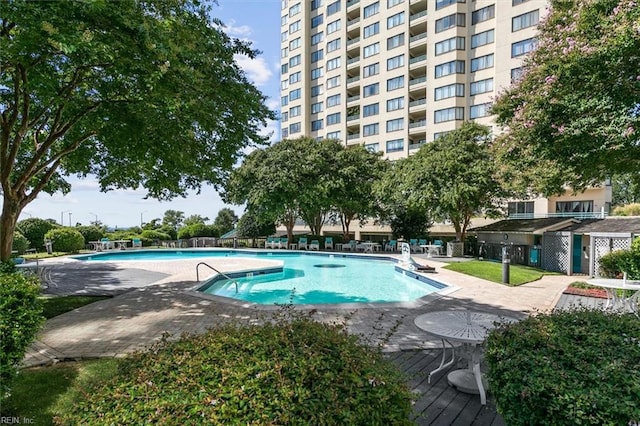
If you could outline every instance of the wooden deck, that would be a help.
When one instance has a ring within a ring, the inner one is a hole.
[[[447,383],[447,373],[454,369],[455,365],[449,370],[441,373],[428,384],[428,373],[440,366],[441,356],[441,350],[435,349],[431,350],[408,350],[386,354],[390,360],[407,376],[409,386],[416,396],[413,411],[412,419],[419,425],[504,425],[502,418],[496,411],[495,405],[491,398],[491,393],[487,393],[487,406],[482,406],[478,395],[467,394],[459,391]]]

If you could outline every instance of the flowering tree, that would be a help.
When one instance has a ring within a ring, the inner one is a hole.
[[[513,183],[515,187],[533,189],[548,195],[561,192],[566,184],[577,190],[596,184],[615,173],[640,174],[640,6],[633,0],[551,0],[551,11],[539,27],[538,48],[524,61],[521,79],[498,97],[493,108],[498,123],[504,127],[505,133],[497,139],[495,146],[499,158],[504,166],[505,181]]]

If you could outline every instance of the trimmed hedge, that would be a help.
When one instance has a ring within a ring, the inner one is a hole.
[[[617,425],[638,424],[640,419],[640,321],[634,314],[619,314],[583,309],[538,315],[517,323],[504,325],[491,332],[488,338],[486,358],[489,368],[488,379],[498,410],[508,425],[550,424],[557,425]]]
[[[24,357],[26,349],[33,341],[44,320],[42,313],[42,307],[38,298],[40,291],[40,282],[36,275],[14,272],[16,273],[0,273],[0,399],[4,398],[10,388],[11,381],[17,372],[17,367]]]
[[[29,242],[26,237],[19,232],[20,231],[15,231],[13,240],[12,249],[18,252],[18,254],[24,254],[29,247]]]
[[[307,318],[297,318],[290,322],[269,323],[259,326],[224,326],[199,336],[186,336],[175,342],[163,341],[147,352],[137,354],[122,360],[117,380],[94,392],[61,419],[62,424],[324,424],[410,425],[411,395],[400,373],[375,350],[358,344],[357,337],[348,335],[339,327],[315,322]]]
[[[49,231],[45,234],[45,239],[50,239],[52,242],[53,250],[60,252],[77,252],[85,247],[84,238],[80,232],[72,228],[57,228]]]

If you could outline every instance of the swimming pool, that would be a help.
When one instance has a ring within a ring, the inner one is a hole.
[[[218,274],[198,288],[199,292],[265,305],[290,303],[297,304],[380,303],[413,301],[448,287],[443,283],[399,267],[395,258],[379,256],[363,256],[327,253],[242,251],[238,250],[174,250],[156,250],[112,252],[76,257],[81,260],[104,261],[137,260],[174,260],[196,258],[218,258],[223,257],[268,259],[281,262],[282,267],[272,267],[260,270],[236,272],[226,274],[230,279]]]

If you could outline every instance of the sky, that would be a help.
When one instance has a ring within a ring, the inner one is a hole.
[[[229,207],[240,217],[244,210],[243,206],[225,205],[213,187],[203,187],[200,194],[191,193],[188,197],[161,202],[150,199],[145,200],[146,191],[142,188],[135,190],[120,190],[101,193],[97,181],[91,178],[81,179],[69,178],[73,189],[67,194],[41,194],[23,210],[19,220],[35,217],[47,219],[55,219],[59,224],[62,219],[64,226],[80,224],[87,225],[97,220],[110,227],[126,228],[148,222],[156,218],[161,220],[166,210],[183,211],[185,216],[198,215],[214,220],[221,208]],[[218,0],[218,5],[213,5],[213,15],[225,24],[227,33],[231,36],[239,39],[251,41],[254,48],[263,52],[255,59],[237,58],[238,63],[252,82],[268,98],[267,104],[273,111],[279,108],[280,52],[280,0]],[[279,140],[279,125],[275,121],[269,123],[263,134],[272,134],[272,140]]]

